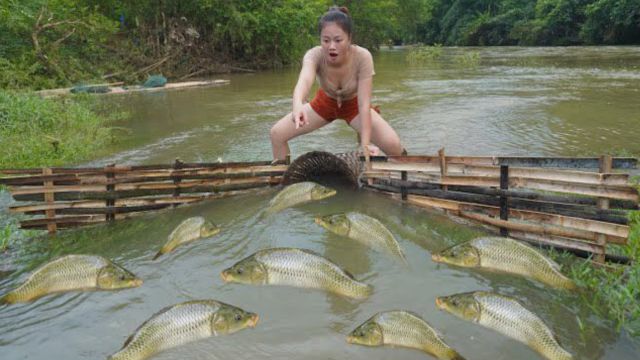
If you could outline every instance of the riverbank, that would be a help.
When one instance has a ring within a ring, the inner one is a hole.
[[[3,150],[0,154],[0,168],[16,168],[67,165],[91,158],[105,145],[115,141],[109,124],[124,117],[123,112],[113,111],[112,105],[109,111],[101,100],[87,96],[76,96],[71,98],[51,99],[44,99],[32,94],[6,91],[0,91],[0,146]]]

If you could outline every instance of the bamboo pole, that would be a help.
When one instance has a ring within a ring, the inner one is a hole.
[[[46,191],[44,195],[44,199],[46,203],[50,205],[54,203],[54,192]],[[46,225],[48,233],[52,234],[56,233],[57,229],[57,223],[49,221]],[[55,210],[53,209],[49,209],[45,212],[47,220],[51,220],[56,217]],[[53,187],[53,183],[50,181],[44,181],[44,188],[48,190]],[[43,168],[43,175],[51,175],[51,168]]]
[[[510,176],[541,180],[550,180],[571,182],[581,184],[624,186],[629,184],[629,175],[625,173],[603,173],[569,170],[542,168],[532,168],[510,167]],[[381,162],[373,163],[372,170],[394,171],[398,172],[403,171],[423,173],[434,175],[439,173],[442,175],[463,175],[483,177],[500,177],[500,166],[485,166],[448,163],[444,154],[439,159],[438,164],[422,163],[403,163]],[[445,172],[441,171],[445,163]]]
[[[606,236],[602,235],[598,235],[595,242],[599,245],[599,250],[596,254],[594,260],[598,263],[604,264],[605,260],[607,240]],[[612,166],[612,157],[609,155],[605,155],[600,157],[599,169],[601,173],[606,173],[611,172]],[[598,209],[609,209],[609,199],[603,198],[598,198]]]
[[[521,201],[530,204],[539,204],[536,206],[541,206],[547,202],[547,208],[552,209],[555,207],[567,209],[567,211],[575,211],[592,212],[593,214],[618,216],[626,218],[628,213],[621,209],[638,209],[638,204],[631,201],[610,200],[611,208],[605,211],[596,209],[597,203],[595,198],[591,197],[549,194],[528,190],[503,190],[492,188],[486,188],[471,186],[451,186],[449,191],[459,194],[471,194],[484,195],[481,197],[477,197],[478,201],[491,202],[493,198],[500,196],[507,196],[517,202]],[[422,194],[432,196],[440,196],[434,194],[441,194],[439,190],[439,185],[417,181],[404,181],[400,179],[388,178],[376,178],[373,184],[399,188],[404,187],[415,194]]]
[[[626,243],[629,232],[629,227],[620,225],[550,214],[538,213],[529,211],[509,209],[509,218],[551,225],[560,228],[559,230],[551,229],[555,233],[544,233],[546,234],[577,238],[589,240],[595,242],[598,234],[604,234],[609,242],[620,244]],[[479,213],[489,214],[495,216],[499,215],[499,208],[495,206],[489,206],[421,196],[409,195],[408,202],[412,204],[424,207],[438,208],[450,211],[457,214],[468,213],[473,213],[468,217],[470,218]],[[524,231],[519,227],[510,226],[509,221],[494,219],[486,220],[484,215],[480,214],[483,218],[474,219],[476,220],[488,223],[499,227],[504,224],[504,228]],[[539,233],[544,232],[544,225],[532,224],[531,226],[532,232]]]
[[[283,174],[287,168],[286,166],[250,166],[243,168],[181,168],[177,170],[142,170],[120,171],[117,167],[113,169],[113,173],[118,173],[118,180],[105,180],[102,173],[93,172],[72,174],[56,174],[49,176],[31,176],[8,178],[0,179],[0,183],[11,186],[38,185],[43,184],[44,181],[50,180],[59,185],[76,185],[80,184],[103,185],[123,183],[127,183],[144,182],[153,180],[160,181],[172,180],[177,177],[184,179],[212,179],[241,178],[261,176],[278,176]]]
[[[580,184],[562,181],[524,178],[512,177],[510,174],[509,184],[509,188],[516,188],[575,194],[600,197],[611,199],[626,200],[638,203],[638,193],[636,189],[631,186],[624,186],[602,185]],[[471,186],[482,187],[500,187],[499,177],[489,176],[484,176],[450,175],[446,176],[426,174],[414,175],[409,179],[422,181],[439,185]],[[390,173],[381,173],[379,169],[372,172],[364,172],[365,178],[385,178],[389,179],[398,178],[398,176]]]
[[[579,169],[599,169],[599,157],[540,157],[476,156],[447,156],[446,160],[448,164],[459,164],[489,166],[509,165],[511,167],[533,167]],[[416,162],[437,164],[439,160],[437,156],[387,156],[389,157],[374,159],[377,161],[384,161],[401,163],[406,162]],[[631,157],[614,157],[612,167],[615,169],[636,169],[638,164],[638,159]]]
[[[173,194],[176,186],[180,187],[181,194],[207,193],[214,193],[257,188],[278,185],[282,182],[282,177],[262,178],[250,178],[239,181],[231,180],[227,183],[223,180],[219,180],[195,184],[182,183],[178,185],[170,183],[163,183],[159,185],[155,185],[143,184],[142,189],[117,190],[111,193],[106,192],[103,188],[96,191],[83,189],[85,191],[70,191],[68,188],[63,191],[55,193],[55,201],[76,200],[105,200],[111,198],[116,199]],[[43,197],[42,193],[37,192],[28,194],[12,195],[16,201],[42,201]]]

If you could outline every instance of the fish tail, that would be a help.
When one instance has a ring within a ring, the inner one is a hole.
[[[155,255],[152,260],[156,260],[157,259],[162,255],[165,253],[161,250],[159,251],[155,254]]]
[[[357,287],[354,292],[353,296],[354,298],[363,299],[367,298],[372,294],[373,290],[373,286],[372,286],[368,284],[361,284],[363,285]]]
[[[577,290],[578,288],[577,284],[572,280],[568,278],[566,278],[566,279],[562,284],[564,289],[571,290]]]
[[[434,353],[427,348],[425,351],[436,356],[438,359],[445,360],[466,360],[465,358],[461,356],[458,352],[453,349],[449,348],[445,349],[441,349],[444,350],[438,353]]]
[[[16,303],[18,299],[16,298],[15,294],[10,292],[1,297],[0,298],[0,305],[6,304],[7,305]]]

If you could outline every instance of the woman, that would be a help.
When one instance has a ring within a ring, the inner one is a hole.
[[[333,7],[321,17],[319,24],[321,45],[308,50],[304,57],[302,67],[293,95],[293,111],[278,121],[272,128],[270,133],[274,160],[284,160],[289,152],[287,141],[293,138],[310,132],[326,125],[338,118],[343,119],[359,133],[363,154],[377,155],[380,149],[388,155],[400,155],[403,151],[398,135],[391,127],[371,106],[372,79],[374,72],[372,56],[367,49],[352,44],[352,23],[346,7]],[[311,103],[304,103],[315,78],[318,80],[320,87]]]

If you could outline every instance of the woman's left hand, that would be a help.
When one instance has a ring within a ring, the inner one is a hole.
[[[368,144],[363,146],[363,153],[365,153],[365,150],[368,150],[369,155],[372,156],[376,156],[380,155],[381,151],[380,150],[377,146],[372,144]]]

